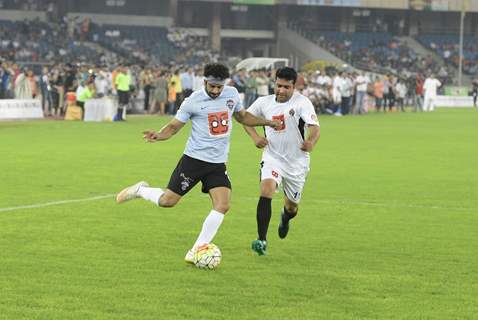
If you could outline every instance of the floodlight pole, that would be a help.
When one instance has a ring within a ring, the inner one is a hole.
[[[464,28],[465,8],[465,0],[462,0],[461,14],[460,23],[460,30],[459,51],[459,57],[458,78],[458,85],[462,87],[462,75],[463,55],[463,48]]]

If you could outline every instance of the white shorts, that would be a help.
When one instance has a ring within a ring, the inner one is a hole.
[[[267,179],[272,179],[276,181],[278,189],[281,185],[285,195],[286,195],[289,200],[297,204],[300,202],[301,197],[307,175],[308,169],[301,172],[290,172],[283,170],[277,161],[266,160],[261,162],[261,171],[260,169],[261,177],[261,181]]]

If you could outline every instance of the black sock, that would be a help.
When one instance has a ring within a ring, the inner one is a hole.
[[[271,220],[271,201],[272,199],[264,197],[260,197],[257,207],[257,212],[256,219],[257,217],[258,236],[259,240],[266,240],[267,232],[270,220]]]
[[[284,206],[283,211],[284,212],[283,219],[286,223],[287,222],[292,219],[297,215],[297,211],[293,212],[289,212]]]

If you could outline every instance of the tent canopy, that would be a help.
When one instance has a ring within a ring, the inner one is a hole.
[[[235,66],[236,70],[244,69],[247,71],[263,69],[276,69],[281,67],[288,66],[289,59],[283,58],[272,58],[256,57],[248,58],[241,61]]]

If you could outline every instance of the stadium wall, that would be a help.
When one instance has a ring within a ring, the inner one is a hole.
[[[173,19],[170,17],[139,16],[135,15],[128,15],[106,14],[96,14],[88,13],[72,12],[67,15],[69,18],[73,18],[78,17],[82,19],[84,18],[88,18],[92,21],[98,24],[128,25],[133,26],[150,26],[165,27],[169,27],[173,25]]]
[[[0,102],[0,120],[7,119],[5,120],[16,119],[38,119],[44,117],[42,108],[41,107],[41,101],[37,99],[2,99]]]
[[[33,20],[38,19],[42,21],[46,21],[46,13],[41,11],[33,11],[13,10],[0,10],[0,20],[14,21]]]

